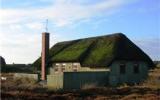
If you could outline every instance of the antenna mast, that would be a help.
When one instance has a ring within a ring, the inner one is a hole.
[[[46,19],[46,26],[45,29],[47,33],[48,31],[48,19]]]

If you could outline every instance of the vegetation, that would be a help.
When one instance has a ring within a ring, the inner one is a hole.
[[[151,70],[150,71],[148,79],[142,83],[141,82],[141,86],[143,86],[146,87],[144,86],[149,87],[155,89],[159,89],[160,90],[160,68],[158,65],[155,69]],[[159,91],[159,92],[160,92],[160,91]]]
[[[6,64],[5,60],[1,55],[0,57],[0,68],[5,66]]]
[[[76,42],[65,49],[61,51],[61,52],[54,56],[52,58],[53,61],[79,61],[79,60],[82,55],[87,49],[91,45],[92,41],[80,40],[76,41],[74,41]]]
[[[101,67],[107,67],[113,61],[117,59],[118,60],[136,60],[145,61],[149,63],[151,67],[152,65],[153,67],[153,63],[151,59],[139,48],[124,35],[125,34],[120,33],[116,33],[116,34],[109,35],[97,37],[88,38],[70,41],[58,43],[51,48],[50,50],[49,63],[48,65],[54,62],[80,62],[82,66]],[[34,62],[33,65],[39,67],[40,69],[40,58]]]
[[[36,73],[34,69],[34,67],[29,64],[28,65],[24,64],[6,64],[6,65],[2,67],[1,72],[10,73]]]
[[[118,100],[118,99],[125,100],[160,100],[160,68],[158,67],[150,71],[149,76],[147,80],[139,84],[136,84],[132,86],[125,84],[118,87],[112,88],[114,87],[96,87],[96,84],[86,85],[83,89],[79,90],[72,90],[68,91],[64,90],[56,90],[58,91],[51,90],[46,87],[43,87],[35,81],[36,80],[26,78],[20,79],[13,79],[11,73],[2,73],[1,76],[6,76],[7,78],[7,80],[5,81],[1,81],[1,99],[6,100],[47,100],[45,99],[52,100],[111,100],[109,99]]]
[[[58,53],[67,47],[67,46],[72,44],[72,42],[70,41],[68,42],[61,42],[54,45],[49,51],[49,61],[52,57],[52,56],[56,55]],[[39,57],[32,65],[35,67],[39,70],[41,65],[41,57]]]

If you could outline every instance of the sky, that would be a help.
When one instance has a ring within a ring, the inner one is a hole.
[[[77,39],[96,36],[105,35],[119,32],[123,33],[132,41],[137,45],[154,60],[160,60],[160,12],[160,0],[0,0],[0,56],[4,57],[7,63],[26,63],[24,64],[32,63],[40,56],[41,52],[41,33],[45,31],[46,23],[46,19],[48,19],[48,32],[50,32],[50,48],[57,42]]]

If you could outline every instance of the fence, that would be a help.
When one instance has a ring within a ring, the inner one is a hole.
[[[49,87],[52,87],[56,89],[79,89],[92,86],[104,86],[108,84],[108,82],[109,72],[107,71],[96,71],[98,72],[92,71],[94,72],[64,72],[64,74],[51,75],[47,75],[47,83]]]

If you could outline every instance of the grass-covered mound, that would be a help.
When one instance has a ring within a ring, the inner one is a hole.
[[[5,66],[6,64],[5,60],[1,55],[0,57],[0,68]]]
[[[32,73],[30,74],[36,73],[35,68],[33,67],[29,64],[25,65],[27,64],[6,64],[6,66],[4,67],[2,67],[1,72],[4,73]]]
[[[48,63],[50,64],[54,62],[80,62],[82,66],[99,67],[106,67],[110,65],[114,60],[128,60],[141,61],[145,61],[149,63],[151,67],[152,65],[153,67],[153,63],[152,61],[147,54],[146,54],[138,47],[123,34],[121,33],[116,33],[114,34],[96,37],[87,38],[76,40],[64,42],[61,42],[54,45],[50,50],[49,62]],[[34,62],[34,66],[40,66],[41,63],[40,58]]]

